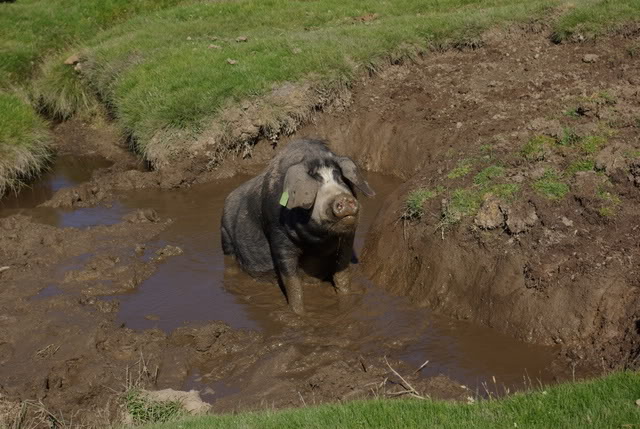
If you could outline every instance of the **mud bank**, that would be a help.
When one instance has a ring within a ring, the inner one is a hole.
[[[444,315],[480,323],[523,340],[540,344],[558,344],[573,364],[608,368],[637,367],[640,363],[638,259],[640,255],[638,241],[640,192],[638,187],[640,98],[638,90],[640,63],[633,50],[637,43],[636,33],[601,39],[590,43],[554,45],[544,34],[498,33],[487,35],[484,47],[472,52],[447,52],[415,65],[389,68],[356,91],[349,115],[325,115],[301,134],[325,135],[373,171],[391,172],[410,181],[392,195],[374,224],[362,257],[365,272],[376,282]],[[408,198],[421,190],[425,192],[416,209],[419,216],[407,215]],[[501,199],[487,191],[493,185],[492,193],[513,193]],[[485,176],[492,170],[499,178]]]

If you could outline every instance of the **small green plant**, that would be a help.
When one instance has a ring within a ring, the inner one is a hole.
[[[448,209],[451,213],[459,216],[460,217],[474,215],[480,208],[482,201],[482,192],[472,189],[456,189],[452,194]]]
[[[579,142],[580,141],[580,137],[576,134],[574,130],[568,127],[564,127],[566,128],[563,128],[563,132],[562,137],[556,142],[560,145],[563,146],[568,146],[573,145]]]
[[[592,136],[588,136],[582,139],[581,146],[582,152],[589,155],[593,154],[599,151],[603,147],[607,144],[607,138],[600,136],[594,135]]]
[[[563,112],[564,115],[569,117],[576,118],[581,116],[579,112],[579,108],[577,107],[573,107],[568,109]]]
[[[592,159],[581,159],[583,160],[578,160],[574,162],[569,166],[565,172],[565,176],[570,177],[581,171],[591,171],[595,170],[595,161]]]
[[[520,190],[520,186],[515,183],[507,183],[503,184],[499,184],[488,187],[483,194],[490,193],[503,200],[508,201],[513,199],[515,195]]]
[[[182,405],[176,401],[153,401],[148,398],[138,389],[129,389],[125,394],[123,398],[127,410],[135,424],[162,423],[170,421],[182,415],[183,411]]]
[[[424,188],[420,188],[410,192],[407,197],[405,205],[405,209],[402,215],[402,218],[407,220],[412,219],[418,219],[422,217],[424,213],[424,203],[438,195],[438,190],[435,191]]]
[[[640,158],[640,149],[636,150],[632,150],[624,152],[623,156],[628,159],[635,159]]]
[[[612,105],[616,103],[617,102],[616,98],[612,94],[607,91],[602,91],[597,94],[596,99],[599,104]]]
[[[568,185],[560,180],[558,174],[552,170],[547,170],[543,176],[543,177],[533,183],[533,188],[540,194],[548,199],[557,200],[561,199],[568,193],[570,189]]]
[[[457,167],[450,171],[446,178],[454,179],[466,176],[471,171],[472,163],[470,160],[461,160]]]
[[[484,169],[475,176],[473,180],[474,184],[483,186],[488,184],[494,179],[499,177],[503,177],[505,173],[505,170],[502,166],[493,165]]]
[[[520,152],[522,156],[526,159],[530,161],[536,161],[544,158],[544,152],[545,146],[552,146],[555,142],[553,138],[546,136],[542,135],[538,135],[530,139],[522,148]]]
[[[603,217],[614,217],[621,203],[621,200],[619,196],[603,187],[601,187],[597,192],[596,196],[603,204],[598,210],[599,215]]]

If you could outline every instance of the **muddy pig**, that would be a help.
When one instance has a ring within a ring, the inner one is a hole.
[[[336,155],[327,146],[326,142],[318,140],[298,140],[292,142],[273,158],[263,173],[235,189],[225,200],[221,227],[222,247],[225,255],[232,255],[244,271],[254,276],[262,276],[269,273],[275,273],[293,311],[299,314],[304,313],[301,273],[301,263],[323,267],[325,278],[331,278],[337,291],[343,293],[348,291],[350,282],[349,266],[353,253],[353,243],[360,207],[356,197],[355,188],[370,198],[376,194],[361,175],[359,169],[350,158]]]

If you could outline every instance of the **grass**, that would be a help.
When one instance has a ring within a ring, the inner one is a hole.
[[[233,415],[215,415],[189,418],[165,424],[143,426],[145,429],[264,428],[342,428],[427,428],[452,429],[476,427],[489,429],[496,428],[580,428],[584,427],[605,428],[636,428],[640,419],[640,408],[634,403],[640,396],[640,374],[632,372],[622,372],[591,381],[563,384],[532,392],[512,395],[500,400],[481,400],[471,404],[426,400],[370,400],[275,411],[250,412]]]
[[[485,185],[489,184],[492,180],[496,178],[503,177],[505,173],[505,170],[502,166],[493,165],[484,169],[475,176],[473,182],[478,185]]]
[[[405,205],[405,209],[402,215],[402,218],[408,220],[421,218],[424,213],[424,206],[425,202],[437,196],[442,190],[432,190],[425,188],[419,188],[410,192],[407,197]]]
[[[124,394],[123,401],[128,413],[135,425],[151,423],[164,423],[176,419],[184,414],[184,410],[180,402],[174,401],[153,401],[149,399],[138,389],[130,389]]]
[[[588,155],[594,154],[604,147],[607,142],[607,138],[600,136],[588,136],[583,138],[581,144],[581,148],[582,152]]]
[[[568,193],[570,189],[568,185],[560,180],[558,173],[552,170],[547,170],[541,179],[539,179],[533,183],[533,189],[546,198],[553,200],[561,200]]]
[[[19,93],[12,93],[0,91],[0,196],[9,191],[16,191],[23,183],[39,173],[47,164],[50,158],[50,138],[45,121],[41,119]]]
[[[545,148],[555,145],[555,140],[550,137],[542,135],[538,135],[531,138],[522,148],[520,153],[526,160],[531,161],[535,161],[539,160],[544,159]]]
[[[472,162],[469,160],[461,160],[455,168],[448,173],[447,178],[451,179],[455,179],[463,177],[470,173],[472,166]]]
[[[152,158],[183,150],[200,137],[215,150],[236,143],[229,140],[235,129],[225,121],[224,112],[241,100],[251,100],[269,93],[287,83],[304,81],[317,90],[342,88],[355,78],[384,64],[410,60],[419,54],[446,47],[476,45],[483,31],[490,28],[555,15],[554,32],[561,40],[588,27],[594,35],[640,18],[637,1],[551,0],[410,0],[388,1],[326,0],[321,2],[280,0],[229,0],[215,1],[193,0],[82,0],[21,0],[13,3],[0,3],[0,89],[29,88],[34,108],[51,116],[63,119],[96,107],[100,103],[145,156]],[[265,119],[257,125],[262,132],[277,133],[280,129],[295,130],[293,122],[303,120],[302,107],[285,102],[277,106],[267,103]],[[318,93],[310,90],[304,103],[308,110],[332,98],[331,92]],[[80,72],[61,63],[71,53],[80,54],[82,60]],[[357,18],[366,15],[377,17],[365,23]],[[239,35],[248,37],[243,44],[236,41]],[[4,111],[4,123],[13,120]],[[28,139],[36,131],[25,130]]]
[[[581,159],[571,163],[565,171],[564,175],[570,177],[581,171],[591,171],[595,170],[595,161],[592,159]]]

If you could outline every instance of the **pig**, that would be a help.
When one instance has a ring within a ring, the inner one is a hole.
[[[221,237],[223,253],[232,256],[244,272],[255,277],[274,275],[285,293],[290,307],[297,314],[304,314],[302,280],[303,266],[319,268],[326,280],[332,280],[337,293],[348,293],[350,289],[350,264],[353,254],[353,243],[361,206],[357,200],[355,188],[370,198],[375,194],[352,159],[337,155],[329,149],[326,140],[302,139],[292,142],[274,157],[263,172],[232,191],[225,200],[221,225]]]

